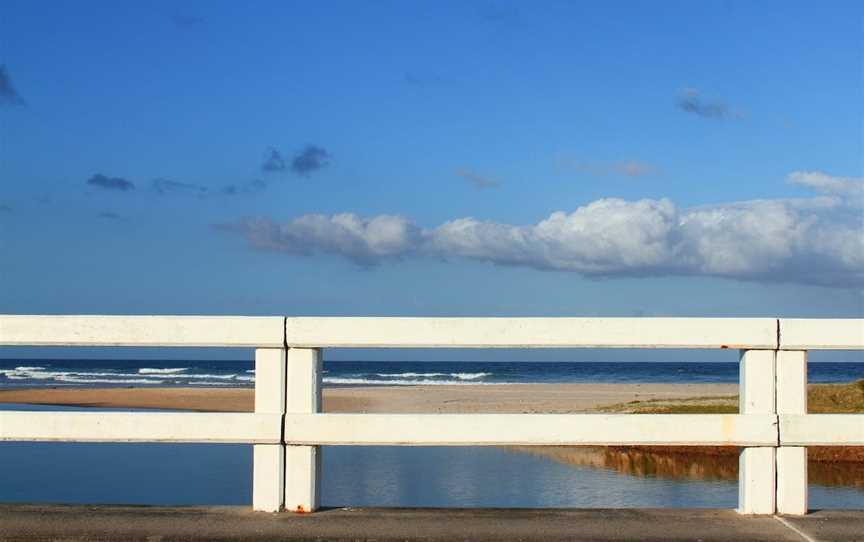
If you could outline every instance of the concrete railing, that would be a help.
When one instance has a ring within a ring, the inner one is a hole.
[[[807,446],[824,445],[864,446],[864,414],[807,415],[807,349],[864,349],[864,320],[661,318],[339,318],[103,316],[0,316],[0,346],[166,346],[255,347],[255,413],[0,412],[0,441],[179,442],[250,443],[254,445],[253,506],[255,510],[309,512],[319,507],[320,445],[631,445],[740,446],[739,512],[747,514],[804,514],[807,510]],[[649,348],[740,349],[740,414],[660,415],[597,414],[321,414],[322,347],[477,348]]]

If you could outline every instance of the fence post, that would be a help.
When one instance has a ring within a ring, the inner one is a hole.
[[[807,448],[802,446],[783,446],[782,441],[777,449],[777,510],[779,514],[803,515],[808,512],[808,489]],[[802,415],[807,413],[807,351],[778,351],[776,364],[777,378],[777,415],[791,414]]]
[[[274,444],[254,444],[253,449],[253,509],[257,511],[278,512],[282,508],[284,500],[284,443]],[[285,389],[286,353],[285,349],[269,348],[260,348],[255,350],[255,413],[285,413]]]
[[[742,514],[774,514],[776,504],[775,451],[775,447],[746,447],[741,450],[739,457],[739,499],[738,512]],[[775,414],[775,350],[742,350],[740,360],[739,409],[741,414]]]
[[[320,464],[320,446],[286,445],[285,450],[285,509],[294,512],[312,512],[319,507],[320,482],[319,478]],[[321,411],[321,383],[322,361],[320,349],[300,348],[288,348],[286,413],[315,413]]]

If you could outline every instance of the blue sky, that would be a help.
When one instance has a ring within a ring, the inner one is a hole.
[[[0,9],[0,313],[387,315],[769,316],[864,317],[864,108],[862,10],[860,2],[150,2],[4,2]]]

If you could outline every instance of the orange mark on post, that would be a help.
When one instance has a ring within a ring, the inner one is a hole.
[[[723,349],[727,349],[729,348],[728,345],[721,345],[720,348]]]
[[[308,513],[308,511],[306,511],[302,505],[297,505],[297,506],[294,511],[296,513]]]

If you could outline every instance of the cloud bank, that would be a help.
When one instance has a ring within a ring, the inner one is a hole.
[[[365,267],[403,258],[424,256],[447,260],[460,259],[548,271],[574,272],[587,277],[706,276],[767,282],[788,282],[839,287],[864,286],[864,237],[859,213],[844,213],[837,199],[818,197],[797,199],[755,200],[684,209],[665,198],[630,201],[614,198],[600,199],[569,212],[555,212],[535,224],[517,225],[467,218],[453,219],[431,229],[422,228],[406,217],[388,215],[361,217],[351,213],[332,215],[309,214],[281,223],[264,217],[247,218],[218,228],[241,235],[252,248],[301,256],[328,254],[341,256]]]

